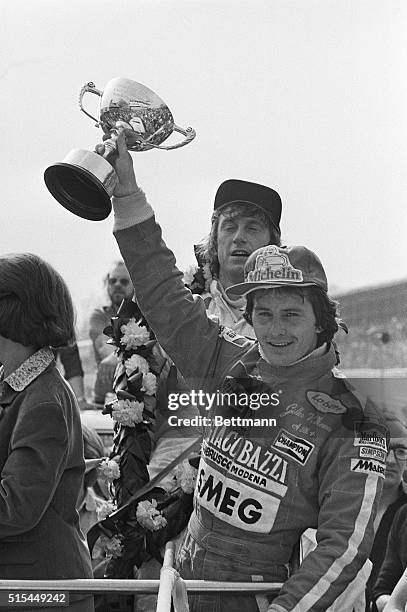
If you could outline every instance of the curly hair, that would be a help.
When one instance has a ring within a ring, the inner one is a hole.
[[[325,291],[320,287],[316,285],[296,287],[280,287],[268,290],[281,295],[287,294],[300,296],[303,300],[308,299],[312,306],[316,321],[316,326],[322,330],[318,335],[318,339],[317,346],[321,346],[323,343],[331,343],[340,326],[346,331],[346,327],[339,317],[339,303],[331,299]],[[246,321],[253,326],[252,318],[254,303],[254,298],[255,290],[247,295],[246,309],[243,315]]]
[[[3,337],[26,346],[32,346],[38,349],[45,346],[51,346],[56,348],[72,344],[75,339],[74,321],[75,317],[72,300],[68,287],[59,273],[48,263],[36,255],[29,253],[17,253],[0,256],[0,333]]]
[[[211,221],[211,229],[208,236],[195,246],[195,252],[199,265],[202,266],[206,263],[209,264],[210,271],[213,278],[218,278],[219,274],[219,264],[217,248],[219,222],[222,216],[227,216],[235,218],[249,217],[253,217],[259,220],[269,228],[270,236],[269,244],[273,244],[279,246],[281,243],[281,236],[280,232],[273,223],[270,217],[259,208],[251,204],[242,202],[230,204],[214,211]]]

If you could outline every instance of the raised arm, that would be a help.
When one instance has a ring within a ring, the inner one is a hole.
[[[223,373],[218,370],[215,378],[216,357],[221,350],[224,364],[229,355],[232,364],[242,352],[241,346],[221,341],[219,325],[207,317],[204,302],[199,296],[195,299],[183,283],[182,274],[176,267],[175,257],[162,240],[160,228],[155,220],[153,211],[136,182],[131,158],[126,148],[124,137],[122,133],[117,137],[118,156],[115,162],[115,167],[120,181],[113,198],[115,217],[114,233],[134,286],[137,301],[161,345],[173,360],[192,388],[204,390],[216,389]]]

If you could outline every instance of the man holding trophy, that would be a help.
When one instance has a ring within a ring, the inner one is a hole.
[[[284,582],[281,592],[266,599],[247,594],[206,592],[190,597],[191,610],[198,612],[254,612],[260,608],[269,612],[324,612],[347,587],[368,557],[373,539],[373,523],[383,481],[386,444],[385,430],[374,406],[354,396],[345,381],[331,374],[337,360],[333,339],[338,329],[336,304],[328,297],[326,274],[317,256],[305,247],[261,246],[247,259],[244,280],[231,287],[229,295],[246,297],[245,318],[253,328],[255,341],[238,335],[207,316],[203,299],[192,297],[175,265],[175,258],[163,241],[151,207],[136,182],[131,158],[128,152],[128,121],[121,116],[111,139],[96,147],[97,154],[114,170],[113,188],[83,166],[79,181],[66,180],[65,168],[77,167],[72,158],[48,171],[47,185],[61,203],[75,213],[90,219],[105,218],[108,205],[103,194],[103,213],[97,210],[98,192],[111,193],[115,217],[114,233],[135,289],[139,306],[159,341],[187,381],[189,387],[214,399],[211,410],[201,409],[207,420],[194,500],[194,508],[178,558],[178,570],[184,579]],[[290,570],[290,558],[303,530],[316,527],[318,545],[293,574]],[[376,457],[366,462],[362,457]]]

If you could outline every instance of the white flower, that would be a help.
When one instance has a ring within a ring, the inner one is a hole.
[[[120,477],[120,469],[118,464],[115,460],[105,459],[100,465],[98,469],[99,473],[102,478],[108,482],[112,482]]]
[[[184,460],[184,461],[176,466],[175,470],[175,476],[178,484],[185,493],[192,493],[195,488],[196,478],[198,470],[191,466],[188,460]]]
[[[102,535],[99,539],[101,546],[105,553],[107,557],[116,558],[122,556],[124,546],[119,536],[113,536],[111,539],[106,536]]]
[[[154,499],[150,502],[147,500],[140,502],[137,507],[136,513],[136,517],[138,521],[141,526],[152,531],[156,531],[163,527],[165,527],[167,523],[166,519],[162,515],[158,509],[157,511],[157,501]]]
[[[127,399],[122,400],[118,400],[117,404],[114,405],[112,411],[112,419],[125,426],[131,427],[135,427],[135,424],[142,422],[143,418],[143,412],[144,406],[143,402],[140,402]]]
[[[131,318],[128,323],[121,326],[121,331],[123,335],[120,341],[120,343],[128,350],[134,349],[147,343],[150,337],[149,333],[146,327],[140,325],[136,322],[135,318]]]
[[[108,516],[114,512],[117,508],[115,503],[111,501],[103,500],[102,500],[96,509],[97,517],[98,521],[101,521]]]
[[[126,373],[129,377],[137,368],[142,374],[146,374],[149,372],[149,368],[147,360],[143,357],[137,354],[135,354],[125,361],[125,365]]]
[[[148,395],[153,395],[156,393],[157,385],[157,381],[156,377],[153,373],[149,372],[145,374],[143,374],[142,385],[141,390],[145,392],[147,396]]]
[[[184,271],[184,283],[188,285],[189,285],[193,282],[195,273],[197,272],[197,266],[191,265]]]

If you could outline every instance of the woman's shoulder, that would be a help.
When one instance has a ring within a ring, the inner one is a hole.
[[[26,404],[54,404],[61,407],[73,405],[75,401],[73,392],[59,371],[55,364],[50,364],[43,372],[24,389],[22,401]]]

